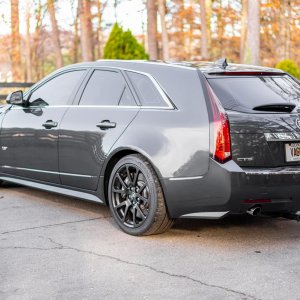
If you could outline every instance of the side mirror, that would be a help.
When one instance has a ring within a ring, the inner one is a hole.
[[[23,98],[23,92],[21,91],[16,91],[12,93],[7,96],[6,101],[8,104],[17,105],[23,106],[25,102]]]

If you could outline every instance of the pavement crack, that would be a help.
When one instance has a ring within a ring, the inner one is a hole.
[[[224,291],[230,293],[241,296],[244,299],[248,299],[261,300],[253,295],[246,294],[246,293],[229,288],[220,285],[212,284],[205,282],[187,275],[173,273],[162,270],[154,267],[150,265],[138,263],[121,259],[112,255],[102,254],[96,252],[84,250],[78,248],[67,246],[61,243],[56,242],[54,239],[47,237],[50,243],[54,245],[53,247],[44,248],[36,247],[12,246],[4,247],[0,247],[0,249],[11,249],[15,250],[19,249],[32,250],[42,251],[61,250],[70,250],[95,256],[101,258],[109,259],[114,261],[133,266],[144,268],[152,271],[156,273],[166,275],[170,277],[186,280],[188,280],[206,287],[211,288],[219,289]],[[81,220],[81,222],[90,220],[101,219],[99,218],[94,218],[96,219]],[[62,224],[77,223],[75,222],[68,222]],[[56,226],[54,224],[49,226]],[[40,226],[43,227],[48,227],[46,226]]]
[[[154,272],[161,274],[166,275],[170,277],[178,278],[191,281],[207,287],[220,289],[224,291],[248,298],[249,299],[260,300],[260,299],[252,295],[251,295],[238,291],[219,285],[211,284],[205,282],[189,276],[185,275],[172,273],[162,270],[156,268],[146,264],[142,264],[129,261],[121,259],[117,257],[109,255],[96,253],[96,252],[84,250],[68,246],[62,244],[57,242],[50,238],[48,238],[49,241],[55,245],[57,246],[52,249],[57,249],[61,250],[63,249],[68,250],[72,250],[81,253],[89,254],[95,256],[112,260],[129,265],[145,268]]]
[[[42,228],[46,228],[51,227],[64,225],[78,223],[92,221],[96,220],[103,219],[111,218],[111,216],[104,216],[106,217],[101,217],[85,219],[74,221],[65,222],[59,223],[50,224],[38,226],[25,228],[14,230],[10,231],[0,232],[1,235],[13,233],[25,231],[29,230],[33,230]]]
[[[0,250],[9,250],[7,249],[14,250],[22,249],[29,250],[36,250],[47,251],[52,250],[63,249],[58,247],[48,248],[33,247],[29,247],[15,246],[9,246],[7,247],[0,247]]]

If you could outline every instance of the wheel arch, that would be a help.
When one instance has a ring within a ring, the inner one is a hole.
[[[140,149],[131,147],[123,147],[121,148],[115,149],[115,150],[111,152],[109,156],[106,160],[106,163],[102,169],[101,176],[103,176],[103,181],[102,186],[104,193],[105,202],[108,206],[108,186],[110,175],[115,165],[119,160],[128,155],[134,154],[138,154],[142,156],[148,160],[155,171],[159,179],[163,190],[164,195],[164,191],[163,180],[160,180],[162,177],[160,172],[156,165],[154,163],[150,156],[144,151]]]

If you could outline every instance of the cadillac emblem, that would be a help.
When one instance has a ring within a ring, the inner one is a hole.
[[[300,118],[296,119],[296,125],[300,130],[300,119],[298,119]]]

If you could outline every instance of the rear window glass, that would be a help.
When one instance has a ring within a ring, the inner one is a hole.
[[[300,103],[300,85],[292,78],[286,75],[282,76],[268,76],[246,77],[213,78],[208,80],[215,93],[220,100],[224,108],[233,110],[239,107],[244,107],[250,109],[264,105],[277,104],[292,103],[298,106]]]

